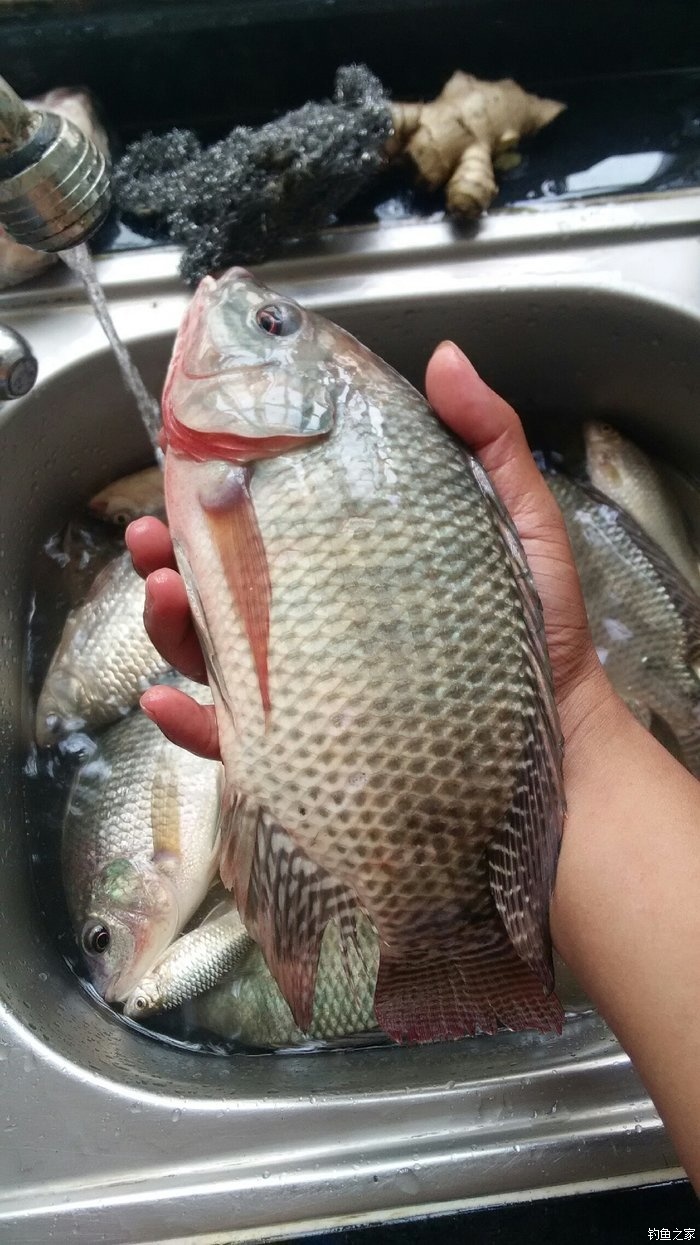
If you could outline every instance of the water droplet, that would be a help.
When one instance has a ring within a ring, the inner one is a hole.
[[[171,1119],[173,1123],[177,1123],[180,1120],[182,1113],[181,1109],[174,1109],[171,1114]]]

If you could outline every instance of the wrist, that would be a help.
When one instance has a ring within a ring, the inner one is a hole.
[[[568,791],[582,774],[594,772],[611,753],[611,748],[617,748],[630,731],[634,734],[638,723],[610,682],[593,648],[583,661],[575,679],[570,680],[565,692],[558,696],[558,708],[564,744],[565,783]]]

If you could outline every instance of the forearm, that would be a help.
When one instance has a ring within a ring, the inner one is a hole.
[[[569,805],[551,915],[554,943],[627,1050],[652,1096],[692,1181],[700,1187],[700,785],[634,719],[601,678],[594,679],[590,710],[581,723],[575,749],[571,748],[564,766]]]

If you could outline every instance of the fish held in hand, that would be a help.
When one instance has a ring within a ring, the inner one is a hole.
[[[86,599],[68,614],[58,647],[52,659],[38,700],[35,725],[36,741],[41,746],[51,745],[73,730],[100,727],[116,720],[136,704],[142,692],[168,670],[168,666],[149,640],[143,627],[144,584],[133,568],[130,555],[127,551],[114,559],[98,574]]]
[[[374,1005],[379,1025],[394,1039],[424,1041],[507,1028],[558,1029],[563,1015],[553,990],[548,914],[563,817],[561,746],[540,606],[515,530],[484,473],[409,384],[342,329],[267,289],[241,269],[201,282],[177,338],[164,392],[166,505],[174,546],[208,664],[226,776],[222,818],[222,873],[301,1030],[309,1030],[321,938],[329,920],[338,921],[342,941],[351,946],[357,911],[366,912],[379,935],[380,960]]]
[[[590,627],[599,657],[614,687],[643,724],[669,745],[696,777],[700,777],[700,601],[676,566],[630,515],[592,487],[551,470],[546,473],[547,482],[563,514],[581,582]]]
[[[162,517],[165,512],[162,469],[158,467],[151,467],[116,480],[98,492],[88,503],[88,509],[99,518],[106,522],[125,528],[131,521],[146,515]]]
[[[134,1019],[143,1019],[155,1013],[171,1009],[211,989],[244,961],[255,944],[245,928],[235,907],[229,900],[219,905],[198,925],[174,941],[126,998],[124,1005],[124,1014]]]
[[[222,779],[221,764],[196,758],[168,742],[142,712],[136,712],[101,735],[95,753],[79,767],[71,788],[62,837],[62,871],[70,916],[92,982],[107,1001],[123,1000],[182,929],[204,899],[218,865],[217,825]],[[202,690],[182,680],[179,685],[198,696]]]
[[[584,425],[587,473],[593,486],[619,506],[626,510],[665,553],[696,591],[700,593],[700,569],[678,501],[650,458],[637,446],[608,424],[593,421]]]

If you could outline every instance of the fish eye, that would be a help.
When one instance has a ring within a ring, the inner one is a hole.
[[[108,950],[111,942],[111,936],[108,928],[100,922],[89,922],[84,926],[81,937],[83,949],[88,953],[102,955]]]
[[[114,513],[113,520],[115,524],[122,527],[126,527],[130,521],[130,515],[128,511],[124,510],[119,510]]]
[[[258,309],[255,317],[258,327],[267,334],[274,336],[287,336],[297,332],[301,326],[302,318],[299,309],[292,305],[279,303],[268,305]]]

